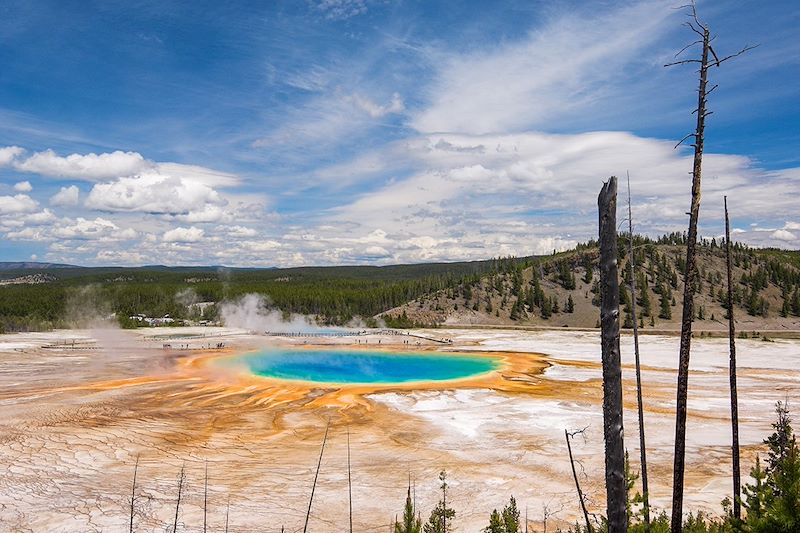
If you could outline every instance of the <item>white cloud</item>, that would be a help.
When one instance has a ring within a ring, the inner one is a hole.
[[[74,220],[66,219],[52,229],[52,235],[57,238],[69,240],[112,241],[121,241],[134,239],[139,235],[132,228],[122,229],[112,221],[104,218],[98,217],[92,220],[79,217]]]
[[[17,146],[7,146],[5,147],[0,147],[0,167],[7,166],[11,164],[18,156],[24,153],[24,149]]]
[[[91,250],[93,246],[104,243],[135,240],[139,237],[138,233],[130,228],[123,229],[114,222],[110,220],[98,217],[92,220],[81,217],[75,219],[67,218],[58,219],[49,209],[22,217],[22,221],[25,226],[6,233],[7,238],[15,240],[44,241],[51,241],[64,248],[76,250]],[[72,241],[81,241],[81,244],[67,244]]]
[[[233,237],[253,237],[257,235],[257,231],[255,229],[241,226],[232,226],[228,228],[224,227],[219,228],[225,230],[226,230],[229,235]]]
[[[67,187],[61,187],[59,191],[51,197],[49,203],[54,206],[60,206],[69,207],[78,205],[80,192],[77,186],[72,185]]]
[[[366,97],[359,95],[354,95],[352,99],[355,105],[360,109],[364,111],[373,118],[380,118],[390,114],[394,114],[401,113],[405,108],[403,100],[398,93],[394,93],[389,103],[385,105],[380,105]]]
[[[585,13],[560,17],[522,40],[502,44],[496,48],[458,55],[444,54],[437,78],[428,91],[429,106],[421,110],[411,121],[411,126],[423,133],[440,132],[486,133],[512,131],[547,126],[568,114],[591,107],[609,91],[609,87],[620,82],[625,72],[634,72],[631,63],[642,62],[641,52],[669,27],[665,22],[676,12],[663,2],[642,2],[632,6],[601,12],[592,7]]]
[[[797,240],[796,235],[786,230],[781,229],[775,231],[771,234],[771,238],[787,242],[791,242]]]
[[[246,241],[241,243],[241,248],[248,251],[260,253],[273,251],[281,247],[281,245],[279,242],[272,240],[266,240],[264,241]]]
[[[85,204],[89,208],[106,211],[139,212],[158,214],[185,215],[195,212],[202,212],[209,206],[222,206],[227,203],[216,190],[202,183],[188,179],[149,173],[140,176],[120,178],[111,182],[95,184],[90,192]]]
[[[157,170],[159,174],[188,180],[200,183],[210,187],[233,187],[240,184],[241,180],[237,175],[216,170],[201,166],[167,162],[165,163],[157,163]]]
[[[43,209],[42,211],[25,215],[22,220],[23,223],[29,225],[41,225],[50,223],[54,221],[57,217],[48,209]]]
[[[154,168],[154,163],[146,160],[139,153],[118,151],[107,153],[72,154],[63,157],[58,155],[52,150],[35,153],[25,160],[16,160],[13,165],[17,170],[55,177],[95,181],[123,176],[130,176]]]
[[[323,13],[327,19],[334,20],[344,20],[367,12],[366,0],[320,0],[316,5],[316,9]]]
[[[192,223],[228,222],[233,220],[234,218],[233,214],[225,210],[218,205],[206,204],[201,209],[192,211],[185,214],[174,215],[176,219],[183,222]]]
[[[95,260],[100,264],[107,265],[120,265],[127,266],[144,264],[146,260],[145,256],[140,253],[122,250],[99,250],[95,256]]]
[[[179,243],[191,243],[200,241],[204,236],[204,230],[193,226],[189,228],[177,227],[164,233],[162,239],[164,242]]]
[[[38,208],[38,203],[26,194],[18,194],[14,196],[0,196],[0,215],[5,215],[22,213],[26,213],[34,211]]]
[[[350,229],[334,232],[325,231],[303,242],[321,247],[352,248],[376,238],[373,228],[382,228],[386,242],[376,242],[399,261],[478,258],[501,254],[549,253],[595,237],[596,197],[602,182],[611,175],[624,176],[626,171],[631,171],[636,230],[654,235],[685,228],[687,208],[689,204],[691,156],[687,150],[673,150],[673,143],[620,132],[598,132],[564,135],[531,132],[505,135],[437,134],[404,142],[406,161],[421,169],[404,179],[395,179],[347,204],[332,209],[326,221],[350,225]],[[705,160],[701,224],[705,227],[720,226],[723,194],[735,200],[735,217],[763,218],[763,205],[772,205],[770,217],[791,217],[796,210],[796,198],[800,196],[800,181],[793,179],[793,169],[769,173],[759,169],[747,157],[707,153]],[[752,233],[747,238],[753,244],[768,242]]]
[[[25,193],[32,191],[33,188],[29,181],[23,181],[16,183],[13,187],[15,191]]]
[[[783,229],[788,230],[800,230],[800,223],[796,222],[787,221],[785,224]]]
[[[26,227],[21,229],[7,232],[5,237],[11,240],[45,241],[50,240],[50,238],[45,229],[30,227]]]

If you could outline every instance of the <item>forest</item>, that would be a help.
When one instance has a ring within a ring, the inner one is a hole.
[[[453,312],[466,309],[482,315],[488,324],[492,318],[520,324],[543,324],[572,315],[578,326],[595,327],[598,305],[597,242],[589,241],[571,250],[538,257],[505,257],[485,261],[384,266],[354,266],[248,269],[213,267],[186,267],[94,268],[62,267],[1,270],[0,280],[46,273],[49,282],[0,285],[0,331],[9,332],[79,326],[88,319],[114,317],[124,328],[138,325],[128,317],[138,314],[182,320],[217,320],[216,305],[209,306],[201,317],[192,303],[233,301],[246,294],[261,294],[282,313],[309,315],[321,325],[345,325],[355,319],[374,326],[376,315],[389,327],[438,326]],[[800,317],[800,252],[752,248],[732,242],[736,286],[733,295],[734,304],[750,316],[782,318]],[[636,265],[640,265],[637,282],[640,327],[653,327],[677,320],[676,306],[681,304],[686,234],[673,233],[656,239],[635,235],[633,245]],[[723,320],[728,303],[723,281],[723,243],[713,239],[700,241],[700,273],[694,291],[702,297],[695,317],[700,320]],[[627,234],[620,234],[618,247],[621,277],[620,300],[625,312],[623,327],[631,328]]]

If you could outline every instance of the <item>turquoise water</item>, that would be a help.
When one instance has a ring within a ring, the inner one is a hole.
[[[352,384],[384,384],[426,381],[443,381],[468,377],[492,371],[499,367],[499,360],[495,358],[432,353],[388,352],[338,349],[334,350],[270,350],[242,356],[237,362],[245,364],[253,374],[265,377],[316,382]]]

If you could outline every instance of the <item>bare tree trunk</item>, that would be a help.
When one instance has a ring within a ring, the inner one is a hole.
[[[205,466],[204,493],[203,512],[203,533],[207,533],[207,507],[208,485],[208,463],[206,459]]]
[[[605,456],[605,472],[607,499],[607,516],[609,533],[625,533],[627,529],[626,492],[624,469],[625,460],[624,445],[621,366],[619,342],[619,290],[617,260],[616,200],[617,196],[617,178],[612,176],[604,185],[598,197],[599,219],[601,316],[601,336],[603,379],[603,401]]]
[[[228,533],[229,520],[230,500],[230,495],[229,493],[228,497],[226,509],[225,528],[224,533]]]
[[[634,340],[635,362],[639,432],[640,450],[643,508],[645,533],[649,533],[650,529],[649,502],[649,497],[646,452],[646,445],[644,419],[641,378],[640,359],[638,328],[636,312],[636,269],[633,245],[633,233],[630,182],[629,173],[627,177],[628,199],[629,243],[628,249],[629,253],[629,269],[631,280],[631,304]]]
[[[134,521],[136,484],[138,469],[139,459],[139,455],[137,454],[135,465],[132,487],[131,497],[130,502],[130,527],[129,529],[130,533],[133,533],[134,529],[133,525]]]
[[[687,407],[688,379],[692,325],[694,314],[694,299],[696,268],[696,259],[695,254],[701,190],[702,159],[704,144],[705,118],[712,113],[706,109],[707,97],[717,86],[707,89],[708,66],[717,66],[754,48],[748,45],[737,52],[720,59],[711,45],[710,29],[699,20],[693,0],[691,4],[685,7],[691,8],[690,19],[686,24],[700,39],[684,47],[676,56],[696,44],[702,44],[701,59],[688,59],[676,61],[665,66],[684,64],[699,64],[698,106],[694,111],[697,115],[695,132],[687,135],[677,144],[676,148],[688,138],[693,137],[694,155],[692,177],[692,196],[687,243],[687,250],[680,348],[677,387],[675,443],[673,478],[673,491],[671,533],[678,533],[682,532],[682,517],[685,459],[685,442]],[[714,58],[709,64],[709,52]]]
[[[347,457],[348,479],[349,505],[349,529],[350,533],[353,533],[353,524],[352,501],[352,489],[351,472],[350,449],[350,437],[349,426],[347,429]]]
[[[447,485],[446,480],[444,477],[444,471],[442,471],[443,476],[442,477],[443,502],[443,511],[442,515],[443,525],[443,530],[442,528],[443,533],[448,533],[447,526],[447,506],[446,501]]]
[[[695,134],[692,188],[692,195],[687,243],[686,264],[684,278],[684,289],[677,386],[676,411],[676,423],[674,449],[673,488],[671,533],[680,533],[682,529],[682,517],[685,461],[685,442],[690,351],[694,313],[694,294],[696,283],[696,246],[701,190],[702,161],[706,108],[707,73],[710,36],[708,28],[703,27],[703,46],[698,94],[697,121]]]
[[[321,448],[316,471],[313,483],[306,516],[304,525],[303,532],[306,533],[310,516],[313,500],[315,490],[321,465],[321,464],[330,424],[330,420],[329,418],[326,428]]]
[[[741,486],[738,417],[738,407],[736,361],[735,335],[734,312],[732,280],[732,263],[730,246],[730,227],[726,196],[724,200],[726,236],[726,253],[728,309],[730,357],[730,384],[731,406],[732,440],[732,465],[733,487],[733,514],[738,521],[741,517],[741,511],[740,507],[741,499]]]
[[[585,519],[587,530],[590,533],[594,532],[590,522],[583,495],[577,475],[572,454],[570,440],[570,435],[566,428],[565,431],[565,435],[571,467],[575,484],[583,514]]]
[[[177,532],[178,519],[179,515],[179,509],[181,501],[182,491],[185,479],[185,462],[182,466],[179,476],[179,482],[175,514],[173,528],[173,533]]]

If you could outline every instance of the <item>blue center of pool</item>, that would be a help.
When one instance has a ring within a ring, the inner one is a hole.
[[[265,377],[316,382],[351,384],[383,384],[425,381],[444,381],[469,377],[495,370],[499,365],[498,358],[436,353],[413,353],[349,350],[269,350],[243,356],[237,361],[246,365],[253,374]]]

